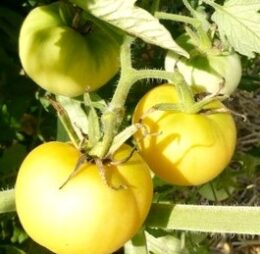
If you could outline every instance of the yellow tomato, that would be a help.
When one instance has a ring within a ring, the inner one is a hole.
[[[70,144],[58,142],[50,142],[41,145],[32,151],[23,162],[19,171],[15,189],[17,213],[25,230],[32,239],[54,252],[60,254],[106,254],[111,253],[119,248],[136,233],[144,221],[151,205],[153,188],[148,166],[136,152],[127,162],[117,165],[105,164],[106,177],[111,186],[118,187],[124,185],[125,189],[116,190],[106,185],[102,179],[96,165],[87,162],[82,165],[79,172],[60,190],[60,187],[74,168],[80,156],[80,152]],[[115,160],[121,160],[129,155],[131,148],[124,144],[115,155]]]
[[[230,113],[188,114],[190,113],[177,112],[156,111],[149,114],[144,118],[143,123],[150,134],[145,135],[144,131],[139,131],[135,136],[141,154],[155,174],[168,182],[178,185],[200,185],[213,179],[223,171],[230,161],[234,151],[236,142],[236,129],[234,121]],[[160,103],[175,103],[179,101],[178,95],[174,86],[169,84],[165,84],[155,88],[150,91],[141,99],[136,107],[133,117],[133,122],[138,122],[141,117],[153,106]],[[208,105],[205,109],[223,109],[224,105],[221,102],[217,101]]]

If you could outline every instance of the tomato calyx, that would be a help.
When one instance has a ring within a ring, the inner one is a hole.
[[[76,11],[72,20],[71,27],[78,32],[83,35],[89,34],[93,29],[93,22],[89,20],[85,20],[82,16],[82,10],[80,9],[76,9]]]
[[[91,32],[93,27],[93,22],[89,20],[84,17],[84,13],[82,9],[76,6],[76,7],[71,4],[67,3],[61,3],[59,7],[59,12],[60,16],[64,23],[65,24],[73,29],[83,35],[85,35]]]
[[[172,80],[177,92],[178,98],[178,102],[173,104],[171,103],[161,103],[153,106],[151,111],[158,110],[167,111],[180,112],[194,114],[199,113],[203,111],[205,112],[205,107],[211,103],[215,101],[221,101],[225,100],[228,96],[220,93],[224,84],[225,80],[222,80],[219,85],[219,89],[214,93],[209,94],[207,93],[201,93],[195,94],[191,88],[187,83],[184,78],[184,77],[177,68],[177,66],[175,66],[176,69],[173,74]],[[215,110],[212,111],[215,112]],[[211,111],[213,110],[208,110]]]
[[[68,175],[67,179],[63,182],[59,188],[60,190],[64,188],[73,177],[78,174],[81,169],[81,166],[85,163],[92,163],[96,164],[96,165],[99,170],[100,176],[103,181],[105,185],[115,190],[119,190],[126,189],[129,187],[127,185],[123,185],[115,186],[110,184],[106,176],[106,172],[105,165],[115,165],[117,166],[127,162],[133,155],[136,150],[135,146],[126,157],[122,159],[118,160],[115,160],[112,155],[108,158],[101,159],[96,157],[92,157],[87,154],[84,150],[80,150],[81,154],[72,172]]]

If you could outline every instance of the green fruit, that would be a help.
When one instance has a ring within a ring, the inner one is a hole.
[[[105,24],[101,27],[100,23],[86,23],[76,28],[72,26],[72,21],[75,16],[75,12],[74,7],[72,18],[64,10],[64,3],[56,2],[49,5],[38,7],[32,10],[25,19],[20,31],[19,44],[19,54],[23,68],[30,78],[40,86],[50,92],[60,95],[72,97],[83,94],[85,90],[90,91],[96,90],[108,82],[119,70],[119,54],[121,38]],[[65,4],[66,11],[72,7]]]
[[[235,53],[216,55],[208,53],[209,54],[198,54],[193,56],[189,59],[179,59],[179,56],[171,52],[169,52],[166,57],[165,62],[165,69],[168,71],[174,71],[175,67],[178,67],[178,69],[183,76],[188,85],[192,86],[195,90],[200,91],[205,91],[211,93],[215,93],[219,92],[223,94],[228,95],[232,94],[238,86],[241,79],[242,71],[241,63],[239,55]],[[176,39],[180,46],[187,50],[196,49],[189,37],[185,34]],[[223,84],[223,87],[220,85]]]

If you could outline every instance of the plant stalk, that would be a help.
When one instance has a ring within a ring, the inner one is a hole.
[[[16,210],[15,207],[15,196],[14,189],[12,189],[8,190],[0,191],[0,214],[11,212],[14,212]]]
[[[204,232],[221,233],[247,234],[254,235],[260,235],[260,227],[258,222],[260,221],[260,207],[236,206],[231,206],[187,205],[183,205],[161,204],[157,203],[152,205],[150,212],[146,221],[146,226],[174,230],[183,230]]]
[[[220,5],[215,3],[214,1],[210,0],[202,0],[202,1],[215,9],[219,9],[221,6]]]
[[[124,116],[124,106],[128,95],[130,90],[134,83],[141,79],[148,79],[152,78],[163,79],[170,79],[174,73],[160,70],[137,70],[132,67],[131,58],[131,45],[133,41],[132,37],[127,36],[121,48],[120,58],[121,68],[121,73],[119,81],[111,101],[107,109],[102,116],[103,132],[103,136],[102,140],[89,151],[89,156],[97,157],[101,159],[106,157],[112,144],[114,138],[117,133],[120,126],[123,120]]]
[[[155,12],[155,17],[156,17],[163,20],[169,20],[178,22],[182,22],[188,24],[189,24],[196,28],[201,25],[201,23],[198,19],[182,15],[176,14],[167,13],[163,12]]]

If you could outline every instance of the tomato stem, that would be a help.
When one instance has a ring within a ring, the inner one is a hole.
[[[211,0],[202,0],[202,1],[215,9],[219,9],[223,7],[222,6],[218,4]]]
[[[194,97],[192,91],[190,87],[186,82],[182,74],[177,70],[175,70],[174,73],[173,78],[171,79],[173,82],[173,84],[175,84],[178,95],[178,96],[180,100],[181,111],[186,112],[190,112],[190,111],[195,103]]]
[[[0,191],[0,214],[4,213],[11,212],[15,211],[15,198],[14,189],[12,189],[8,190]]]
[[[157,10],[158,12],[160,5],[160,0],[154,0],[152,3],[151,8],[150,9],[152,14],[155,14]]]
[[[182,15],[176,14],[167,13],[163,12],[156,12],[155,15],[155,17],[159,18],[159,19],[175,21],[180,22],[186,23],[191,25],[196,28],[201,25],[201,23],[198,19]]]
[[[184,5],[189,11],[193,16],[196,16],[196,12],[191,5],[187,0],[182,0]]]
[[[117,133],[123,119],[124,115],[124,107],[127,96],[131,87],[136,81],[135,75],[135,71],[132,67],[131,58],[131,51],[130,49],[133,38],[127,36],[121,48],[120,56],[121,68],[121,73],[119,81],[111,101],[107,109],[103,114],[101,119],[103,126],[103,136],[102,141],[98,143],[89,151],[89,155],[100,158],[105,158],[113,141],[113,139]]]
[[[127,36],[121,48],[120,58],[121,66],[121,74],[115,91],[111,101],[101,118],[103,129],[103,136],[101,140],[95,144],[88,154],[93,157],[103,159],[109,156],[109,152],[115,137],[118,133],[121,124],[123,120],[125,111],[124,106],[130,90],[134,83],[142,79],[152,79],[152,78],[164,80],[171,80],[176,87],[180,101],[180,111],[184,112],[191,113],[201,105],[196,103],[191,89],[185,81],[181,73],[177,70],[173,72],[169,72],[164,70],[148,69],[149,70],[143,69],[139,70],[132,68],[131,57],[131,45],[133,41],[132,37]]]
[[[260,233],[259,224],[255,223],[260,219],[259,207],[241,206],[224,206],[196,205],[166,204],[154,203],[152,206],[146,221],[146,225],[152,227],[170,230],[184,230],[204,232],[232,233],[241,234],[248,234],[255,235]]]
[[[89,152],[90,156],[101,158],[106,158],[106,157],[113,142],[114,137],[117,135],[118,131],[123,119],[124,115],[124,106],[128,95],[131,88],[134,83],[141,79],[149,79],[154,78],[159,79],[163,79],[167,80],[172,79],[175,73],[162,70],[137,70],[132,67],[131,58],[131,45],[133,41],[133,38],[127,36],[121,48],[120,60],[121,62],[121,73],[119,81],[111,101],[107,109],[103,114],[101,119],[103,127],[103,136],[102,140],[95,145]]]

